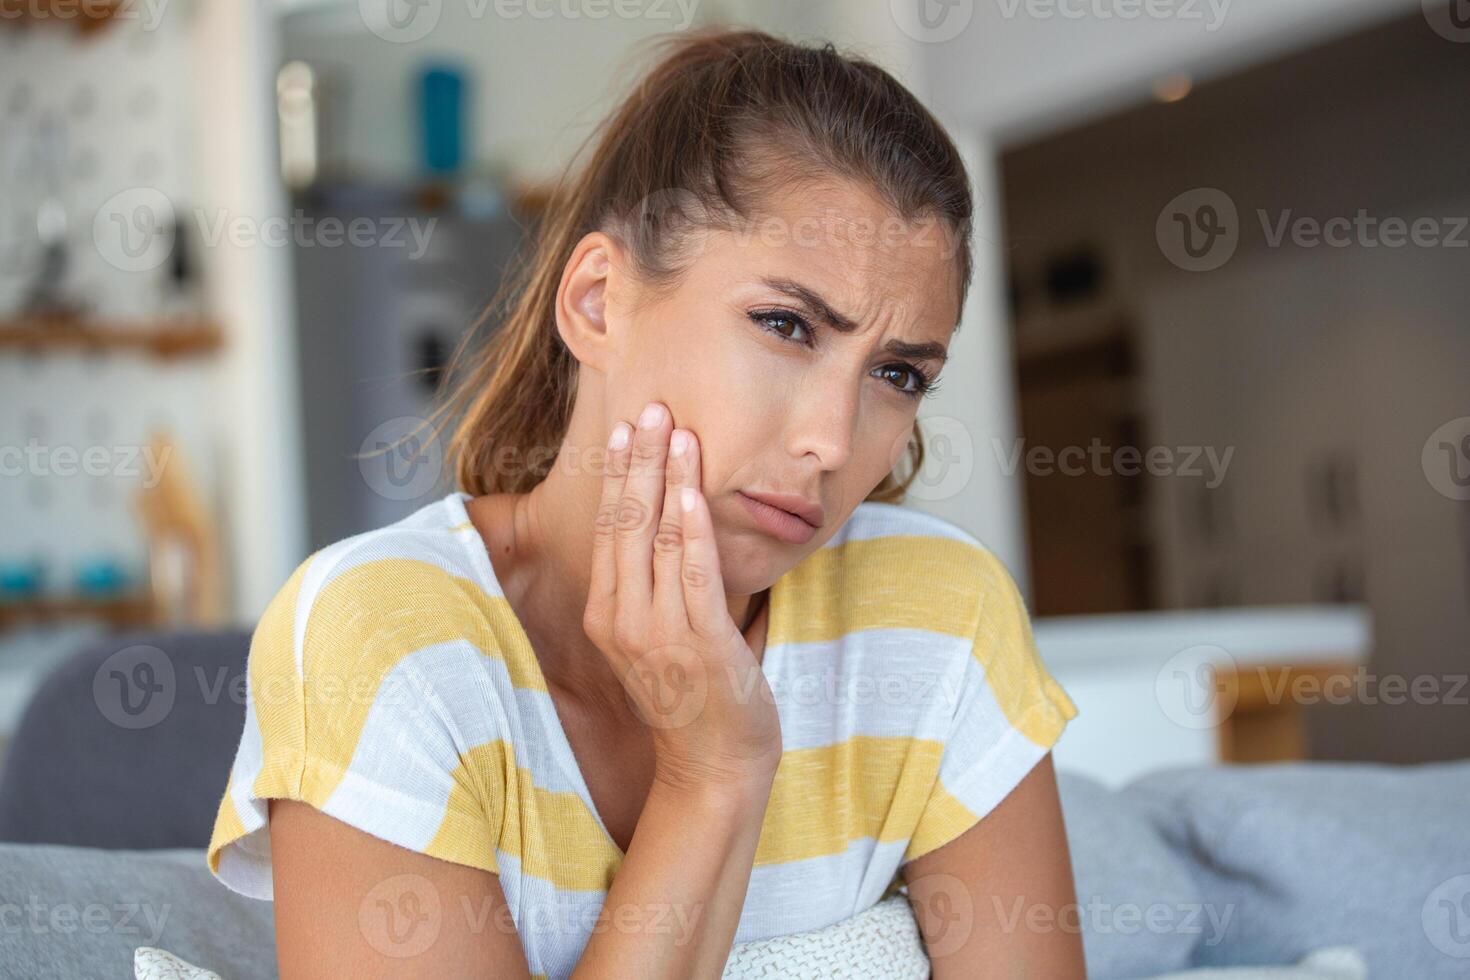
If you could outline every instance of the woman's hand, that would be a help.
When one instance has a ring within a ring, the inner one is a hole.
[[[729,614],[710,510],[700,490],[699,445],[691,431],[673,429],[670,411],[657,401],[646,409],[636,430],[619,421],[609,442],[602,494],[596,519],[590,589],[583,628],[618,673],[633,707],[653,731],[656,755],[655,778],[682,788],[773,774],[781,756],[781,732],[773,697],[755,656]]]

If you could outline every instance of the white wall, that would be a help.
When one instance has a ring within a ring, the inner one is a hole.
[[[1151,83],[1161,74],[1188,69],[1201,78],[1214,77],[1420,7],[1419,0],[973,0],[950,5],[950,16],[930,38],[946,38],[963,20],[965,25],[954,38],[924,42],[924,60],[937,104],[956,118],[968,118],[1008,143],[1078,122],[1150,98]]]
[[[225,435],[220,471],[227,505],[224,520],[236,617],[252,624],[305,554],[305,507],[300,448],[300,414],[296,400],[294,330],[288,250],[259,243],[237,246],[226,235],[217,246],[202,250],[203,278],[210,288],[209,306],[227,333],[214,396],[201,410],[212,414]],[[277,62],[275,28],[266,6],[254,0],[213,0],[198,7],[192,67],[199,205],[207,210],[258,222],[288,211],[280,181],[275,139],[274,79]]]

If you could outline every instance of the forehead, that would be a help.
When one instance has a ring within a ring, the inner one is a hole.
[[[764,197],[759,210],[732,231],[714,234],[707,257],[722,265],[725,275],[735,272],[742,278],[772,277],[795,281],[819,293],[833,307],[865,327],[899,321],[898,326],[944,341],[958,321],[959,262],[958,245],[940,219],[931,217],[905,221],[885,202],[853,181],[826,181],[788,186]]]

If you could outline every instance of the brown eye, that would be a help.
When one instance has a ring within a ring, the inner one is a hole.
[[[787,311],[776,310],[753,313],[750,317],[766,330],[786,340],[801,344],[808,345],[811,341],[799,339],[787,331],[804,331],[807,337],[811,336],[810,328],[804,318],[797,314]],[[787,324],[785,328],[772,326],[773,323]]]
[[[938,382],[930,378],[922,371],[915,367],[904,364],[893,364],[879,369],[880,372],[896,373],[901,376],[911,378],[913,382],[912,386],[894,383],[893,387],[901,393],[914,398],[919,398],[931,393],[937,389]]]

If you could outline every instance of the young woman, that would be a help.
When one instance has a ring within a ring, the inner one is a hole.
[[[863,911],[905,884],[936,976],[1083,977],[1072,874],[1049,750],[1077,710],[1038,660],[1020,594],[1000,561],[959,527],[893,503],[906,487],[893,470],[916,444],[916,410],[941,369],[970,283],[971,196],[961,157],[934,118],[887,73],[865,61],[751,32],[702,32],[677,37],[599,134],[588,166],[564,180],[496,331],[461,380],[452,449],[460,489],[400,522],[327,547],[304,561],[268,608],[252,638],[247,722],[208,852],[209,866],[231,889],[274,901],[282,976],[718,977],[734,943],[817,929]]]

